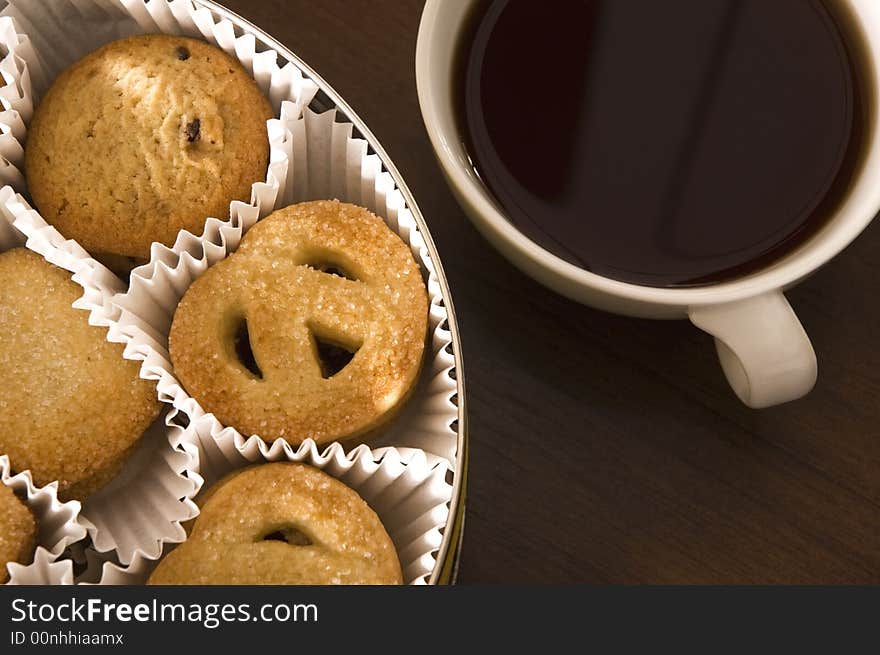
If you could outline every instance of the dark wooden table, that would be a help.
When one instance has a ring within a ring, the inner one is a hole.
[[[225,0],[225,4],[281,40],[325,77],[367,123],[400,169],[425,215],[449,277],[462,333],[469,405],[471,457],[467,519],[459,582],[719,583],[880,583],[880,219],[843,254],[789,295],[818,353],[820,372],[817,387],[807,398],[770,410],[752,411],[739,404],[726,385],[710,338],[684,322],[657,322],[617,317],[575,304],[536,284],[498,255],[470,224],[443,182],[420,117],[414,78],[414,51],[422,1],[371,2],[364,0]]]

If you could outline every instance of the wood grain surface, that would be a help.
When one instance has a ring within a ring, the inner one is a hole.
[[[461,329],[468,394],[471,454],[466,526],[459,583],[880,583],[880,221],[876,221],[848,250],[788,295],[818,352],[820,372],[816,389],[805,399],[765,411],[748,410],[733,397],[719,368],[711,338],[685,323],[635,320],[599,312],[564,299],[527,278],[492,249],[467,220],[443,182],[421,120],[414,78],[414,53],[421,1],[369,2],[365,0],[223,0],[227,6],[278,38],[318,71],[345,98],[370,127],[400,169],[424,213],[449,278]]]

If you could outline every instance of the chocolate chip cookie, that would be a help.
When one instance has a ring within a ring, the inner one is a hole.
[[[101,47],[62,72],[39,103],[29,127],[24,159],[28,188],[41,215],[67,237],[75,239],[95,256],[111,255],[147,259],[152,241],[171,245],[182,228],[200,235],[207,217],[228,218],[231,200],[249,201],[252,183],[265,181],[269,149],[266,122],[273,114],[270,104],[242,65],[223,51],[200,40],[170,35],[140,35],[119,40]]]

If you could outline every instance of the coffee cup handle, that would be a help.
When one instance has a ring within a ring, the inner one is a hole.
[[[817,361],[811,342],[795,313],[781,291],[774,291],[731,303],[690,307],[688,316],[693,324],[714,337],[720,362],[729,383],[739,398],[750,408],[764,408],[800,398],[813,388],[817,375]]]

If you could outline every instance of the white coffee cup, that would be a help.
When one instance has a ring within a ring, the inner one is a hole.
[[[721,365],[735,393],[749,407],[762,408],[799,398],[812,390],[817,374],[816,356],[809,339],[783,293],[839,253],[870,223],[880,208],[880,134],[877,129],[880,82],[880,0],[837,0],[833,2],[862,55],[868,112],[861,162],[850,191],[835,213],[815,235],[778,260],[757,271],[731,281],[693,288],[655,288],[625,283],[597,275],[561,259],[530,240],[512,224],[474,171],[455,117],[456,58],[463,32],[479,0],[427,0],[421,19],[416,50],[416,79],[423,118],[439,163],[456,198],[480,231],[512,262],[531,277],[562,294],[580,302],[615,313],[648,318],[687,318],[696,326],[714,336]]]

